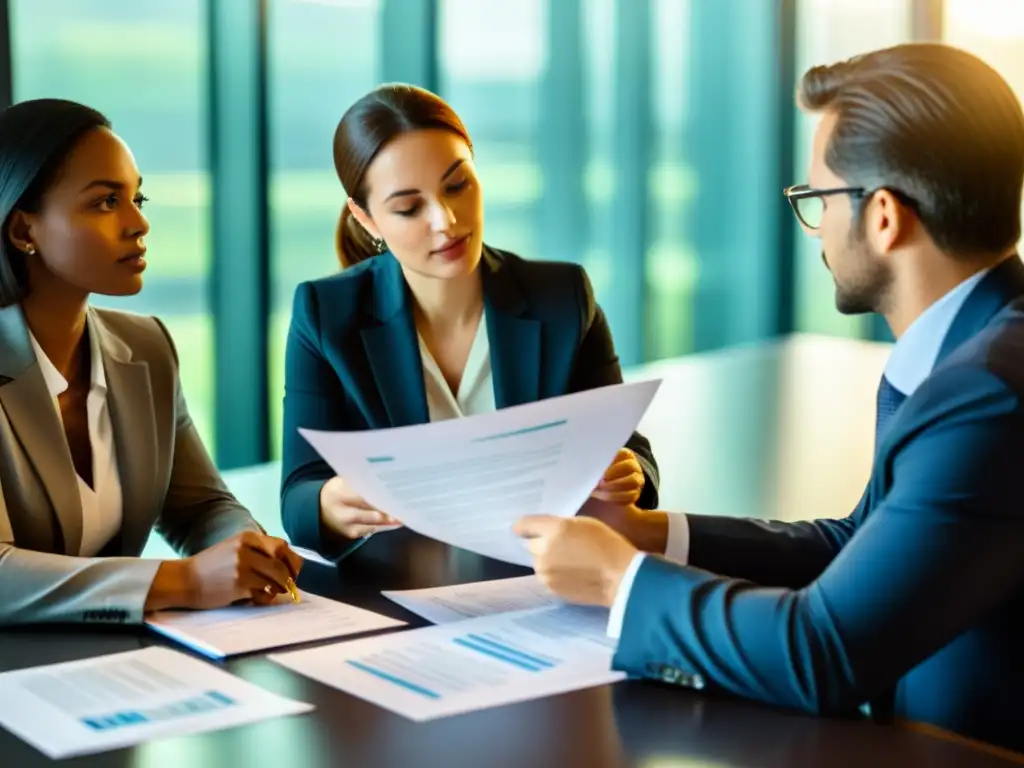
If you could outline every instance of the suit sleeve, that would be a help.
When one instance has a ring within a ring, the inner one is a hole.
[[[16,547],[5,500],[0,488],[0,627],[34,624],[94,622],[100,623],[137,624],[142,623],[144,605],[160,562],[138,558],[85,558],[38,552]]]
[[[336,474],[299,432],[299,428],[312,428],[322,430],[344,430],[349,428],[344,399],[336,373],[324,356],[320,338],[318,302],[314,286],[301,283],[295,292],[291,322],[286,342],[285,389],[283,412],[281,515],[283,526],[290,540],[297,545],[314,550],[328,557],[338,557],[360,543],[327,536],[320,526],[320,492],[326,482]]]
[[[614,667],[638,676],[694,680],[698,674],[707,686],[768,703],[819,713],[845,713],[892,687],[902,675],[978,622],[1018,589],[1024,570],[1020,554],[1024,546],[1024,519],[1019,506],[1019,458],[1024,452],[1024,426],[1017,397],[995,376],[984,370],[946,371],[931,380],[905,404],[908,441],[887,459],[882,471],[891,472],[891,489],[820,576],[803,589],[768,588],[651,556],[643,559],[628,604]]]
[[[178,357],[172,338],[161,322],[156,320],[167,340],[174,360],[175,426],[174,452],[169,486],[161,512],[156,523],[156,529],[179,554],[186,556],[192,555],[246,530],[264,531],[228,489],[204,445],[190,416],[177,371]]]
[[[139,624],[143,622],[145,601],[161,561],[153,559],[131,558],[86,558],[37,552],[19,548],[6,541],[0,543],[0,627],[29,624],[72,623]]]
[[[854,534],[865,504],[866,492],[854,512],[843,519],[822,519],[810,521],[785,522],[691,514],[686,515],[689,546],[687,564],[722,575],[750,581],[763,586],[774,586],[798,589],[808,585],[824,571]]]
[[[579,271],[578,293],[580,306],[583,312],[583,333],[570,379],[569,392],[575,392],[622,383],[622,372],[608,323],[602,310],[595,300],[589,279],[582,267]],[[640,432],[634,432],[625,446],[635,453],[644,473],[645,481],[638,506],[645,509],[655,509],[658,504],[659,469],[649,442]]]

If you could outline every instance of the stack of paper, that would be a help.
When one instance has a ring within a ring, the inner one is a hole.
[[[134,745],[162,737],[216,730],[312,710],[310,705],[285,699],[248,683],[209,664],[171,649],[152,648],[66,663],[31,668],[0,674],[0,724],[54,760]]]
[[[154,613],[146,624],[157,632],[213,658],[223,658],[234,655],[334,638],[403,625],[405,622],[347,604],[301,592],[301,603],[293,603],[288,595],[281,595],[272,606],[242,605],[207,611],[169,611]]]

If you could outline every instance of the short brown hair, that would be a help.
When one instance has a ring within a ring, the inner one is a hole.
[[[797,96],[803,109],[835,113],[837,121],[826,151],[825,164],[849,184],[872,189],[887,187],[909,198],[922,224],[940,249],[952,255],[995,254],[1013,247],[1021,237],[1021,201],[1024,184],[1024,113],[1010,86],[992,67],[965,51],[943,44],[913,43],[877,50],[828,66],[817,66],[804,73]]]
[[[397,136],[416,130],[437,129],[450,131],[463,139],[472,151],[472,142],[460,118],[446,102],[434,93],[409,84],[386,84],[359,99],[346,111],[335,132],[333,147],[334,162],[337,174],[348,196],[365,211],[367,194],[365,179],[367,169],[380,151]],[[343,268],[372,257],[377,251],[366,232],[357,224],[346,205],[342,209],[336,237],[337,254]]]

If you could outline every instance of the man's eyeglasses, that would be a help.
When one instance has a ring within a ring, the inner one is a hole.
[[[820,227],[825,205],[824,198],[834,195],[845,194],[860,198],[866,195],[867,191],[864,187],[842,187],[821,189],[813,188],[805,184],[790,186],[784,190],[784,194],[801,224],[808,230],[816,230]]]
[[[832,195],[845,194],[857,199],[868,197],[883,189],[888,191],[904,205],[917,212],[916,202],[907,195],[889,187],[878,187],[870,190],[862,187],[813,188],[804,183],[786,188],[784,194],[801,224],[808,230],[815,231],[820,227],[825,206],[825,198]]]

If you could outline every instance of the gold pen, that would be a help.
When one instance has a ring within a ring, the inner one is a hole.
[[[288,578],[286,582],[286,586],[289,592],[294,603],[300,603],[300,596],[296,584],[292,578]]]

